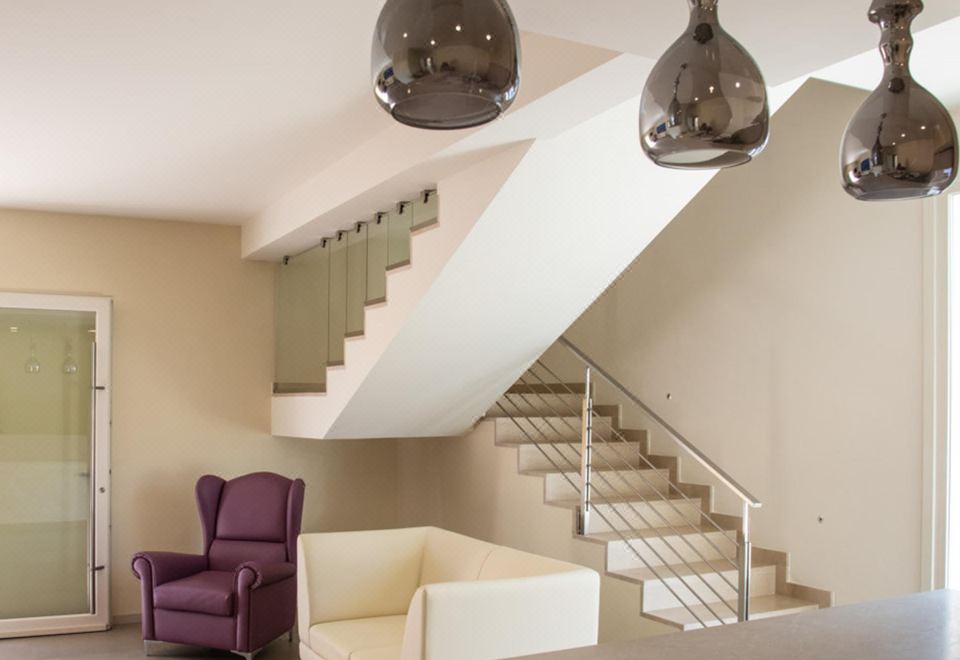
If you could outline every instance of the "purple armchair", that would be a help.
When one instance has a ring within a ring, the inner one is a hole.
[[[141,582],[142,632],[147,652],[151,641],[179,643],[231,651],[249,659],[266,645],[294,628],[296,616],[296,544],[300,530],[305,485],[301,479],[291,480],[273,473],[259,472],[227,481],[212,475],[202,476],[196,484],[196,496],[204,537],[203,554],[195,555],[164,552],[140,552],[133,556],[133,572]]]

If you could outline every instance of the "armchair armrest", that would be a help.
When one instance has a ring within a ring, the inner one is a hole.
[[[133,556],[132,569],[136,577],[141,580],[152,578],[152,586],[158,586],[162,584],[187,577],[206,570],[208,565],[207,556],[167,552],[139,552]]]
[[[599,575],[592,570],[584,569],[531,577],[430,584],[419,588],[410,603],[401,657],[406,660],[428,657],[463,657],[464,649],[469,649],[471,657],[514,657],[591,645],[598,641]]]
[[[266,564],[261,562],[252,561],[239,565],[235,572],[237,589],[256,589],[262,586],[266,586],[294,576],[296,572],[296,565],[287,562]]]

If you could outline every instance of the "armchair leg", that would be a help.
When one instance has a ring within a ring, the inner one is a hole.
[[[250,652],[231,651],[231,653],[239,656],[245,660],[254,660],[255,656],[259,654],[262,649],[258,649],[258,650]]]
[[[158,642],[151,640],[143,640],[144,648],[144,655],[148,657],[157,655],[156,652],[159,646]]]

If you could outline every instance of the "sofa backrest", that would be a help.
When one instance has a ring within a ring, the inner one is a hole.
[[[298,609],[300,613],[301,636],[312,625],[322,622],[405,614],[411,599],[419,584],[427,528],[313,534],[302,534],[299,540],[298,575]]]
[[[419,585],[477,580],[487,559],[497,546],[483,541],[437,528],[427,528],[420,574]]]
[[[480,580],[493,580],[532,577],[560,573],[582,569],[580,566],[502,546],[496,546],[485,561],[478,578]]]

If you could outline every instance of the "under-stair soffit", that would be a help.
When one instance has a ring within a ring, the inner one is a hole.
[[[623,127],[634,122],[637,99],[631,99],[553,138],[535,141],[432,284],[415,310],[341,412],[326,437],[338,438],[429,436],[455,436],[466,430],[583,311],[715,175],[715,170],[678,173],[654,166],[631,141],[623,140]],[[801,85],[795,82],[778,87],[770,97],[774,113]],[[392,411],[390,415],[372,415],[388,400]],[[442,207],[452,202],[450,195],[441,196]],[[590,218],[589,234],[584,231],[583,218]]]

